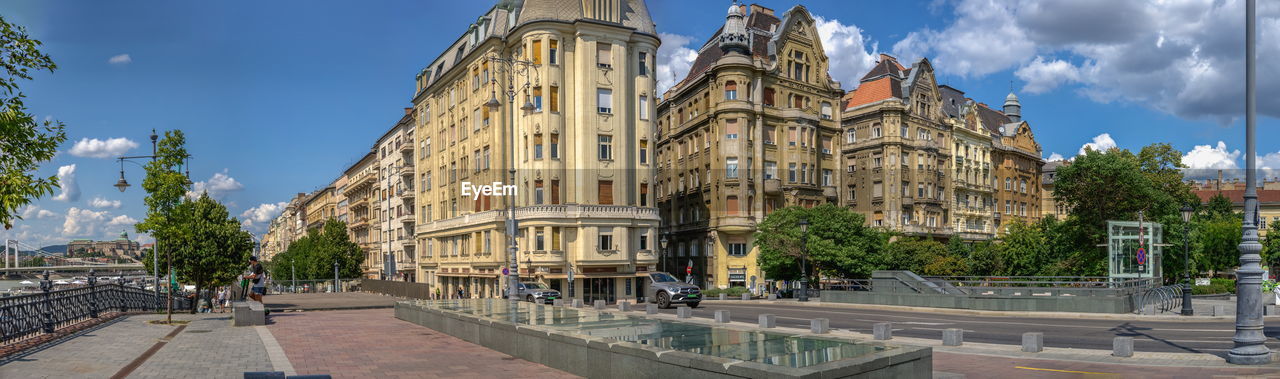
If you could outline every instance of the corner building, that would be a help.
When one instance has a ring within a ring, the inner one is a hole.
[[[416,197],[417,279],[453,296],[461,289],[467,297],[500,297],[505,286],[502,268],[509,265],[508,238],[515,238],[521,281],[539,281],[561,291],[565,298],[612,301],[635,298],[642,290],[638,277],[655,268],[658,213],[651,197],[651,116],[655,114],[655,59],[660,42],[643,0],[546,0],[542,1],[503,1],[483,15],[418,75],[414,106],[416,130]],[[464,185],[498,185],[493,196],[464,195]],[[504,230],[508,204],[514,206],[519,232],[512,237]],[[493,99],[500,104],[495,110],[483,105]]]
[[[752,4],[749,9],[735,1],[728,9],[724,25],[700,49],[687,77],[667,91],[658,107],[658,200],[663,216],[662,238],[668,240],[662,268],[683,278],[691,262],[694,282],[707,288],[742,286],[758,290],[765,282],[765,273],[759,268],[753,238],[757,223],[776,209],[796,205],[809,207],[837,200],[837,157],[833,145],[840,131],[833,112],[842,91],[828,73],[828,64],[813,18],[804,6],[794,6],[779,18],[772,9]]]

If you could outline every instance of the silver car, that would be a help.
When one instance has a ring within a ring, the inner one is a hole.
[[[663,272],[655,272],[648,274],[650,283],[645,290],[645,295],[649,302],[656,302],[661,308],[669,308],[673,304],[685,304],[692,308],[696,308],[702,299],[700,289],[695,285],[682,282],[670,274]]]
[[[545,284],[534,282],[520,282],[519,287],[520,297],[529,302],[549,304],[553,303],[555,299],[560,299],[561,295],[559,291],[548,288]]]

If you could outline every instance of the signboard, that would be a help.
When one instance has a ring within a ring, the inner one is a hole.
[[[1152,222],[1120,221],[1108,221],[1108,239],[1107,244],[1109,276],[1115,278],[1144,278],[1161,277],[1162,273],[1160,269],[1162,256],[1163,234],[1161,224]]]
[[[1195,285],[1200,286],[1206,286],[1211,284],[1211,282],[1210,278],[1196,278],[1195,281]]]

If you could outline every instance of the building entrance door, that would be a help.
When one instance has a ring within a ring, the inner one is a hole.
[[[586,280],[583,296],[584,295],[584,304],[594,304],[594,300],[603,300],[607,303],[613,303],[616,301],[615,294],[615,278],[590,278]]]

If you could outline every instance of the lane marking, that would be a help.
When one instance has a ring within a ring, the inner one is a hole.
[[[1063,370],[1043,368],[1038,368],[1019,366],[1015,366],[1015,368],[1020,369],[1040,371],[1060,372],[1065,373],[1087,374],[1098,375],[1120,375],[1115,373],[1089,372],[1083,371]]]

